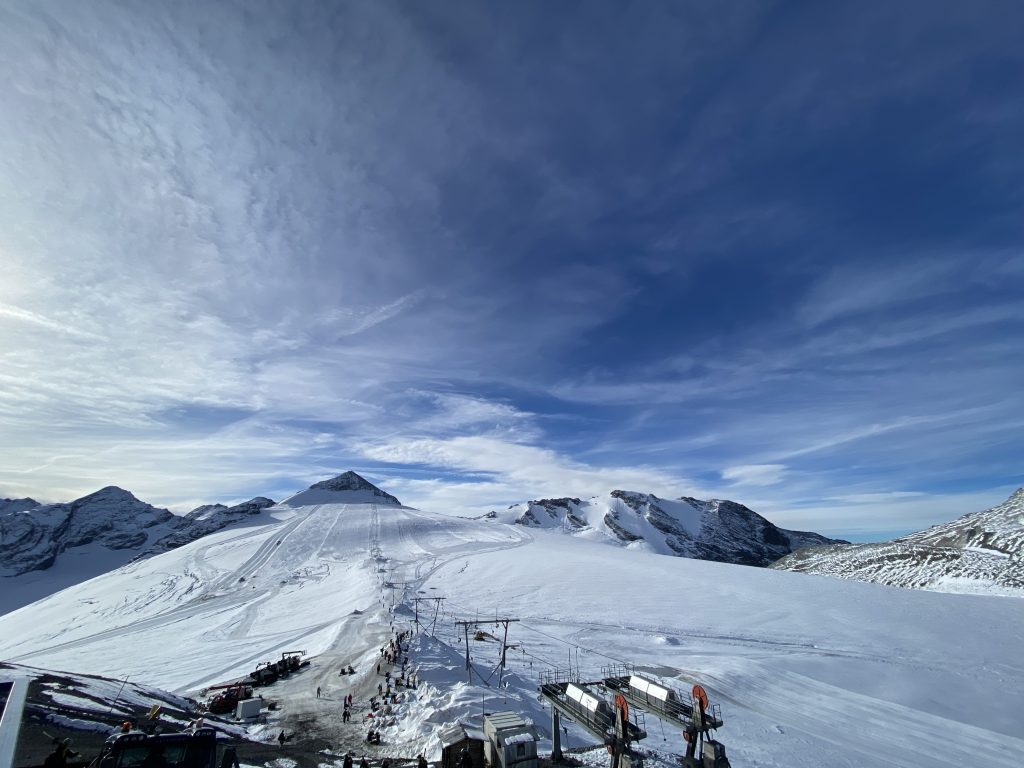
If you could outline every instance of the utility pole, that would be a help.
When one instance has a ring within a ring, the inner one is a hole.
[[[443,597],[414,597],[415,609],[415,624],[417,633],[419,632],[418,609],[419,602],[434,601],[435,603],[435,620],[440,601],[447,599]]]
[[[433,636],[435,631],[436,623],[440,607],[440,600],[445,598],[442,598],[435,602],[435,609],[434,616],[432,621],[430,634]]]
[[[508,627],[509,623],[521,621],[516,618],[502,618],[496,617],[494,622],[504,624],[504,636],[501,647],[500,665],[501,669],[499,676],[498,686],[500,687],[504,670],[506,658]],[[487,623],[488,621],[475,620],[473,621],[456,621],[454,625],[463,627],[466,646],[466,668],[469,672],[469,681],[471,684],[472,676],[472,671],[470,661],[468,630],[471,625],[475,627],[482,623]]]
[[[500,667],[498,685],[500,689],[506,662],[506,652],[508,647],[507,640],[509,625],[509,623],[520,621],[516,618],[503,618],[495,620],[502,623],[504,627],[504,634],[501,648]]]
[[[466,668],[468,672],[468,681],[471,685],[472,679],[472,671],[470,661],[470,656],[468,634],[469,625],[475,625],[479,622],[473,621],[456,621],[455,625],[464,627],[466,653],[465,651],[466,661]]]

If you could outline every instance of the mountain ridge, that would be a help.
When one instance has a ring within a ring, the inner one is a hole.
[[[11,579],[34,574],[30,601],[46,591],[39,574],[53,571],[49,591],[58,590],[117,568],[137,559],[178,547],[251,517],[275,503],[261,496],[228,508],[223,505],[206,505],[185,515],[178,515],[140,500],[130,492],[117,486],[106,486],[75,500],[0,512],[0,577]],[[13,583],[5,584],[6,598],[0,606],[0,612],[22,606]]]
[[[27,511],[36,507],[41,506],[40,502],[28,497],[18,499],[0,498],[0,513]]]
[[[653,494],[613,489],[607,496],[595,496],[585,500],[575,497],[540,499],[512,505],[503,513],[494,512],[487,517],[529,527],[561,529],[568,534],[605,540],[634,548],[645,548],[663,554],[744,565],[766,566],[800,547],[843,543],[816,533],[781,529],[746,506],[729,500],[701,500],[685,496],[678,499],[662,499]]]
[[[884,542],[864,544],[835,545],[800,549],[771,565],[774,569],[816,574],[901,587],[950,592],[993,592],[1024,597],[1024,486],[1002,503],[986,510],[966,514],[954,520]]]

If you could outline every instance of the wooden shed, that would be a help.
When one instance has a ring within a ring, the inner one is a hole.
[[[462,754],[464,749],[468,751],[470,761],[473,768],[484,768],[484,733],[479,729],[458,723],[444,729],[438,734],[442,747],[441,768],[464,768]]]

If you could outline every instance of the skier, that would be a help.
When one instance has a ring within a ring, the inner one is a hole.
[[[418,764],[417,768],[428,768],[428,764],[426,759],[422,753],[418,757]]]
[[[318,686],[316,690],[316,697],[319,698],[321,697],[321,688]]]
[[[353,768],[353,762],[352,757],[350,752],[347,752],[344,758],[343,763],[343,768]]]

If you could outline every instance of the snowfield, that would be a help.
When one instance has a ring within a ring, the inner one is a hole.
[[[377,693],[379,650],[396,631],[412,629],[418,611],[421,631],[410,641],[409,662],[420,681],[380,724],[385,738],[379,754],[439,757],[438,729],[456,720],[479,723],[480,710],[514,710],[534,720],[549,750],[550,712],[536,697],[537,677],[546,670],[573,665],[584,679],[597,679],[603,667],[631,662],[681,692],[700,682],[722,709],[725,725],[717,735],[728,747],[733,766],[930,766],[948,764],[1017,768],[1024,763],[1024,600],[915,591],[813,576],[652,554],[492,521],[446,517],[385,503],[349,503],[343,492],[318,491],[316,505],[272,507],[247,521],[164,554],[134,563],[0,617],[0,659],[33,666],[106,675],[193,695],[206,686],[239,677],[286,651],[303,650],[314,660],[308,669],[263,691],[282,705],[268,723],[251,728],[252,737],[270,742],[289,724],[338,745],[359,745],[368,696]],[[646,747],[666,766],[683,748],[679,730],[648,715]],[[471,642],[472,682],[467,681],[464,644],[452,620],[480,620],[485,639]],[[497,687],[501,631],[495,617],[520,619],[510,625],[506,687]],[[356,697],[355,723],[341,725],[341,698],[348,692]],[[590,736],[570,730],[570,746],[592,743]],[[358,674],[339,676],[338,669],[350,663]]]

